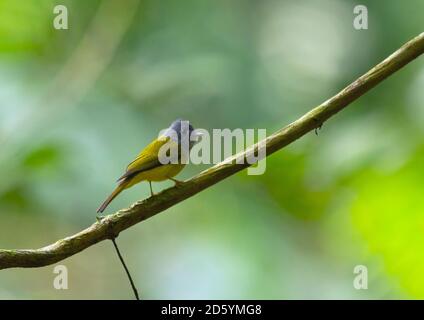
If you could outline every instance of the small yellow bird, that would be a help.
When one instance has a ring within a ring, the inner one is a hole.
[[[184,168],[185,164],[181,160],[184,154],[182,139],[186,138],[189,149],[197,142],[202,133],[196,132],[189,122],[178,119],[171,124],[171,125],[163,134],[153,141],[139,153],[139,155],[126,167],[126,172],[116,181],[120,183],[110,195],[97,210],[98,213],[103,212],[113,199],[124,190],[142,181],[148,181],[150,186],[151,195],[154,195],[151,184],[152,181],[156,181],[173,180],[176,184],[180,182],[173,178]],[[159,154],[161,149],[166,143],[169,143],[169,150],[176,147],[177,149],[176,156],[179,158],[174,161],[163,165]]]

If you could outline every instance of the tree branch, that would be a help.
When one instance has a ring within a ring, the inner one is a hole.
[[[236,164],[236,159],[244,158],[252,152],[256,152],[261,148],[265,147],[267,156],[291,143],[312,130],[320,127],[324,122],[392,74],[419,56],[424,53],[424,33],[421,34],[407,43],[383,61],[331,98],[307,113],[299,119],[280,130],[246,150],[204,171],[180,185],[169,188],[152,197],[137,202],[129,208],[121,210],[114,214],[108,216],[76,234],[58,241],[48,246],[39,249],[29,250],[0,250],[0,269],[19,267],[40,267],[55,263],[73,255],[103,240],[112,239],[124,230],[163,211],[172,206],[190,197],[249,166],[249,164]]]

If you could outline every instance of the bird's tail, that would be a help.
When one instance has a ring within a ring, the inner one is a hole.
[[[99,208],[98,207],[97,213],[102,213],[114,198],[124,190],[126,186],[126,183],[122,183],[118,185],[109,196],[102,204]]]

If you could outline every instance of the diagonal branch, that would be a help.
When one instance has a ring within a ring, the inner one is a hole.
[[[249,166],[249,164],[236,164],[238,158],[244,158],[250,153],[265,147],[267,155],[271,154],[291,143],[312,130],[320,127],[324,122],[392,74],[419,56],[424,53],[424,33],[422,33],[407,43],[383,61],[331,98],[307,113],[297,120],[246,150],[204,171],[180,185],[169,188],[152,197],[135,203],[130,208],[121,210],[95,223],[86,229],[72,236],[60,240],[48,246],[39,249],[17,250],[0,250],[0,269],[19,267],[40,267],[55,263],[73,255],[103,240],[112,239],[122,231],[165,210],[170,207],[190,197]]]

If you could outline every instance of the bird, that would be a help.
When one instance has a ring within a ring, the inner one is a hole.
[[[154,194],[151,183],[160,181],[171,180],[176,184],[182,183],[174,178],[184,167],[187,161],[182,161],[194,144],[200,140],[202,132],[194,129],[192,125],[187,121],[181,119],[177,119],[156,139],[146,146],[127,167],[125,173],[117,179],[118,185],[101,205],[96,212],[101,214],[111,202],[123,191],[143,181],[149,182],[151,196],[155,195]],[[169,161],[164,164],[161,158],[161,148],[168,144],[168,151],[166,155]],[[188,145],[188,150],[184,149],[184,145]],[[188,139],[186,143],[183,139]]]

